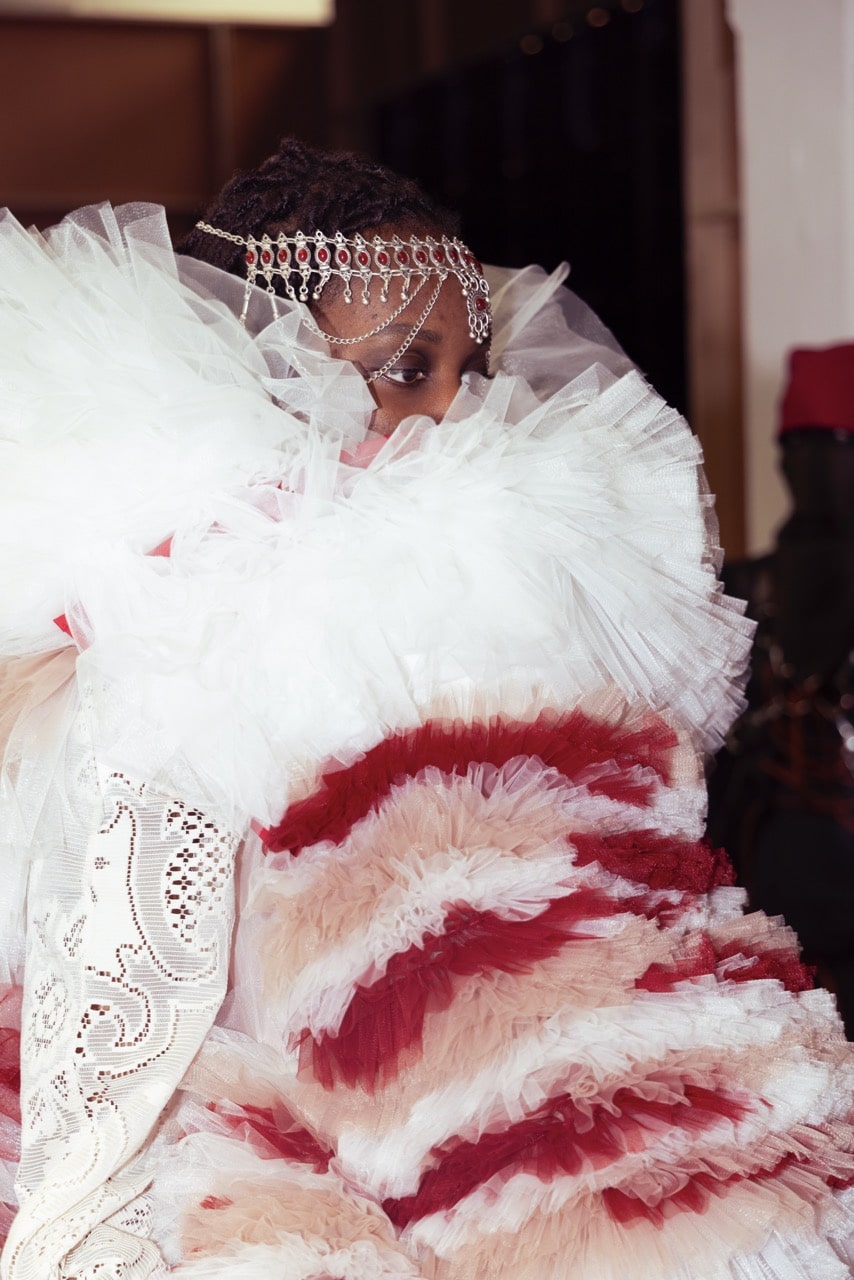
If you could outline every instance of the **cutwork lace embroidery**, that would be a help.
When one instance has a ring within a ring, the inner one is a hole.
[[[142,1237],[147,1225],[144,1177],[122,1172],[145,1140],[212,1023],[225,991],[229,939],[233,916],[232,883],[236,838],[196,809],[153,793],[116,772],[102,779],[99,802],[103,818],[94,834],[36,862],[32,874],[22,1057],[23,1151],[17,1185],[20,1205],[3,1260],[3,1280],[46,1280],[48,1276],[90,1280],[144,1280],[166,1272],[154,1247]]]

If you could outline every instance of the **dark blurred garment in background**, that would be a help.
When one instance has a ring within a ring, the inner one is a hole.
[[[835,991],[848,1036],[854,1040],[854,344],[792,352],[779,433],[782,467],[794,501],[771,555],[726,566],[724,576],[727,592],[748,600],[748,612],[758,625],[751,661],[747,710],[734,726],[725,749],[718,755],[709,783],[709,838],[729,851],[753,907],[784,916],[800,937],[806,961],[816,966],[818,980]]]

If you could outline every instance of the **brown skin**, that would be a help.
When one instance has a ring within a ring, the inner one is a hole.
[[[435,304],[415,339],[387,373],[368,384],[378,406],[371,423],[372,430],[388,437],[406,416],[424,415],[438,422],[445,414],[460,387],[464,372],[488,373],[487,344],[479,345],[470,337],[467,306],[458,280],[452,275],[445,280]],[[352,303],[346,303],[342,289],[325,290],[320,300],[311,306],[319,328],[338,337],[356,337],[373,329],[394,312],[400,303],[400,281],[391,281],[387,303],[380,300],[380,281],[372,280],[368,304],[361,302],[361,284],[354,280]],[[365,378],[388,362],[410,333],[435,289],[436,279],[428,279],[393,323],[374,336],[346,346],[330,345],[332,355],[352,361]],[[390,238],[392,229],[380,228],[382,238]]]

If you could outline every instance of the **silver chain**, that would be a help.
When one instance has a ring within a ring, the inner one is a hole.
[[[384,377],[405,353],[417,336],[434,306],[437,300],[444,281],[440,278],[426,306],[413,327],[403,342],[388,361],[378,369],[366,375],[365,381],[369,383]]]
[[[196,228],[234,243],[243,246],[247,246],[248,242],[245,237],[215,227],[203,221],[200,221],[195,224]]]
[[[394,322],[419,294],[427,278],[422,276],[414,292],[406,296],[399,305],[386,319],[369,331],[354,337],[340,337],[330,334],[319,327],[309,311],[308,316],[309,327],[319,336],[329,343],[335,345],[352,345],[377,335]]]

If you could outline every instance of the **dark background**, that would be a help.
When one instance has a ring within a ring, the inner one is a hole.
[[[422,181],[435,196],[462,213],[466,237],[485,260],[509,266],[537,262],[551,269],[565,259],[572,264],[571,285],[603,318],[665,398],[687,412],[685,368],[679,14],[676,0],[647,0],[641,9],[596,10],[596,23],[566,21],[529,33],[504,51],[429,80],[377,104],[375,152],[392,167]]]

